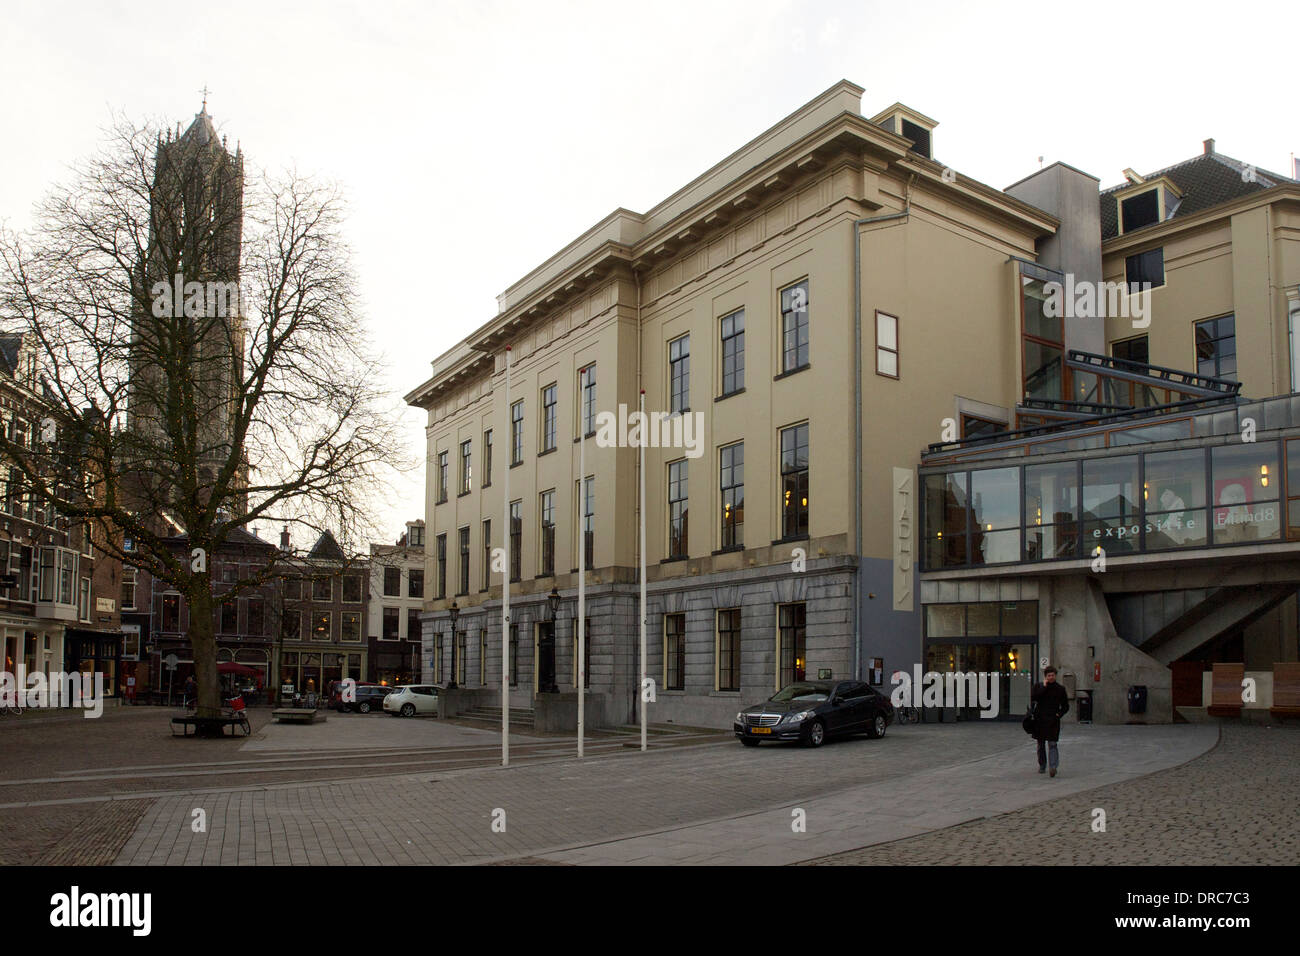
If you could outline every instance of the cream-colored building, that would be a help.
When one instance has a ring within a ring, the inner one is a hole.
[[[862,88],[841,81],[644,214],[618,209],[502,293],[498,314],[433,363],[431,377],[407,398],[428,411],[428,591],[426,641],[447,631],[447,607],[456,600],[467,640],[469,685],[500,686],[501,574],[491,573],[489,550],[512,536],[513,703],[526,703],[549,676],[545,655],[553,626],[557,688],[573,689],[581,433],[585,439],[591,559],[588,580],[589,683],[612,723],[632,720],[637,706],[637,450],[597,441],[597,415],[635,409],[643,389],[647,411],[685,414],[699,426],[698,449],[651,447],[646,452],[649,674],[658,684],[651,720],[726,726],[740,704],[765,697],[798,675],[870,676],[920,660],[919,604],[914,591],[914,472],[919,450],[964,416],[1010,423],[1020,392],[1020,263],[1037,261],[1039,243],[1055,235],[1060,221],[1042,209],[969,179],[929,157],[935,121],[898,103],[873,117],[861,113]],[[546,598],[554,587],[563,598],[553,625]],[[581,395],[584,369],[595,394]]]

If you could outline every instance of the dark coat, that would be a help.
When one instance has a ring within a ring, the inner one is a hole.
[[[1043,683],[1035,686],[1031,694],[1031,700],[1035,706],[1035,739],[1055,742],[1059,740],[1060,726],[1060,718],[1069,711],[1069,703],[1066,691],[1060,683],[1054,682],[1050,684]]]

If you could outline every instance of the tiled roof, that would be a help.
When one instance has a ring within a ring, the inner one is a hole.
[[[1246,164],[1217,152],[1202,155],[1170,167],[1152,173],[1143,178],[1154,179],[1165,175],[1182,191],[1182,198],[1171,219],[1178,219],[1280,184],[1296,182],[1288,177]],[[1119,235],[1117,202],[1114,194],[1130,185],[1126,183],[1103,191],[1099,196],[1102,239],[1106,240]],[[1248,168],[1254,170],[1252,175],[1242,175]],[[1139,230],[1131,230],[1127,235]]]

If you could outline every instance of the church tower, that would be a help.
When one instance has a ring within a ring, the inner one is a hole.
[[[244,364],[246,336],[240,281],[244,179],[243,153],[237,148],[232,154],[207,113],[206,100],[187,130],[158,136],[149,202],[148,245],[139,268],[129,362],[127,430],[140,439],[139,453],[162,447],[174,449],[181,478],[191,478],[198,499],[208,496],[219,470],[231,458]],[[247,465],[242,449],[234,482],[240,489],[247,487]],[[240,493],[234,510],[246,511],[246,497]],[[178,491],[189,484],[180,479]]]

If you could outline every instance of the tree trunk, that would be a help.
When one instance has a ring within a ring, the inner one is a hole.
[[[221,715],[222,705],[219,677],[217,670],[216,640],[214,633],[214,602],[212,594],[207,588],[200,585],[189,596],[189,622],[188,635],[192,648],[197,688],[197,715],[201,717],[216,717]]]

